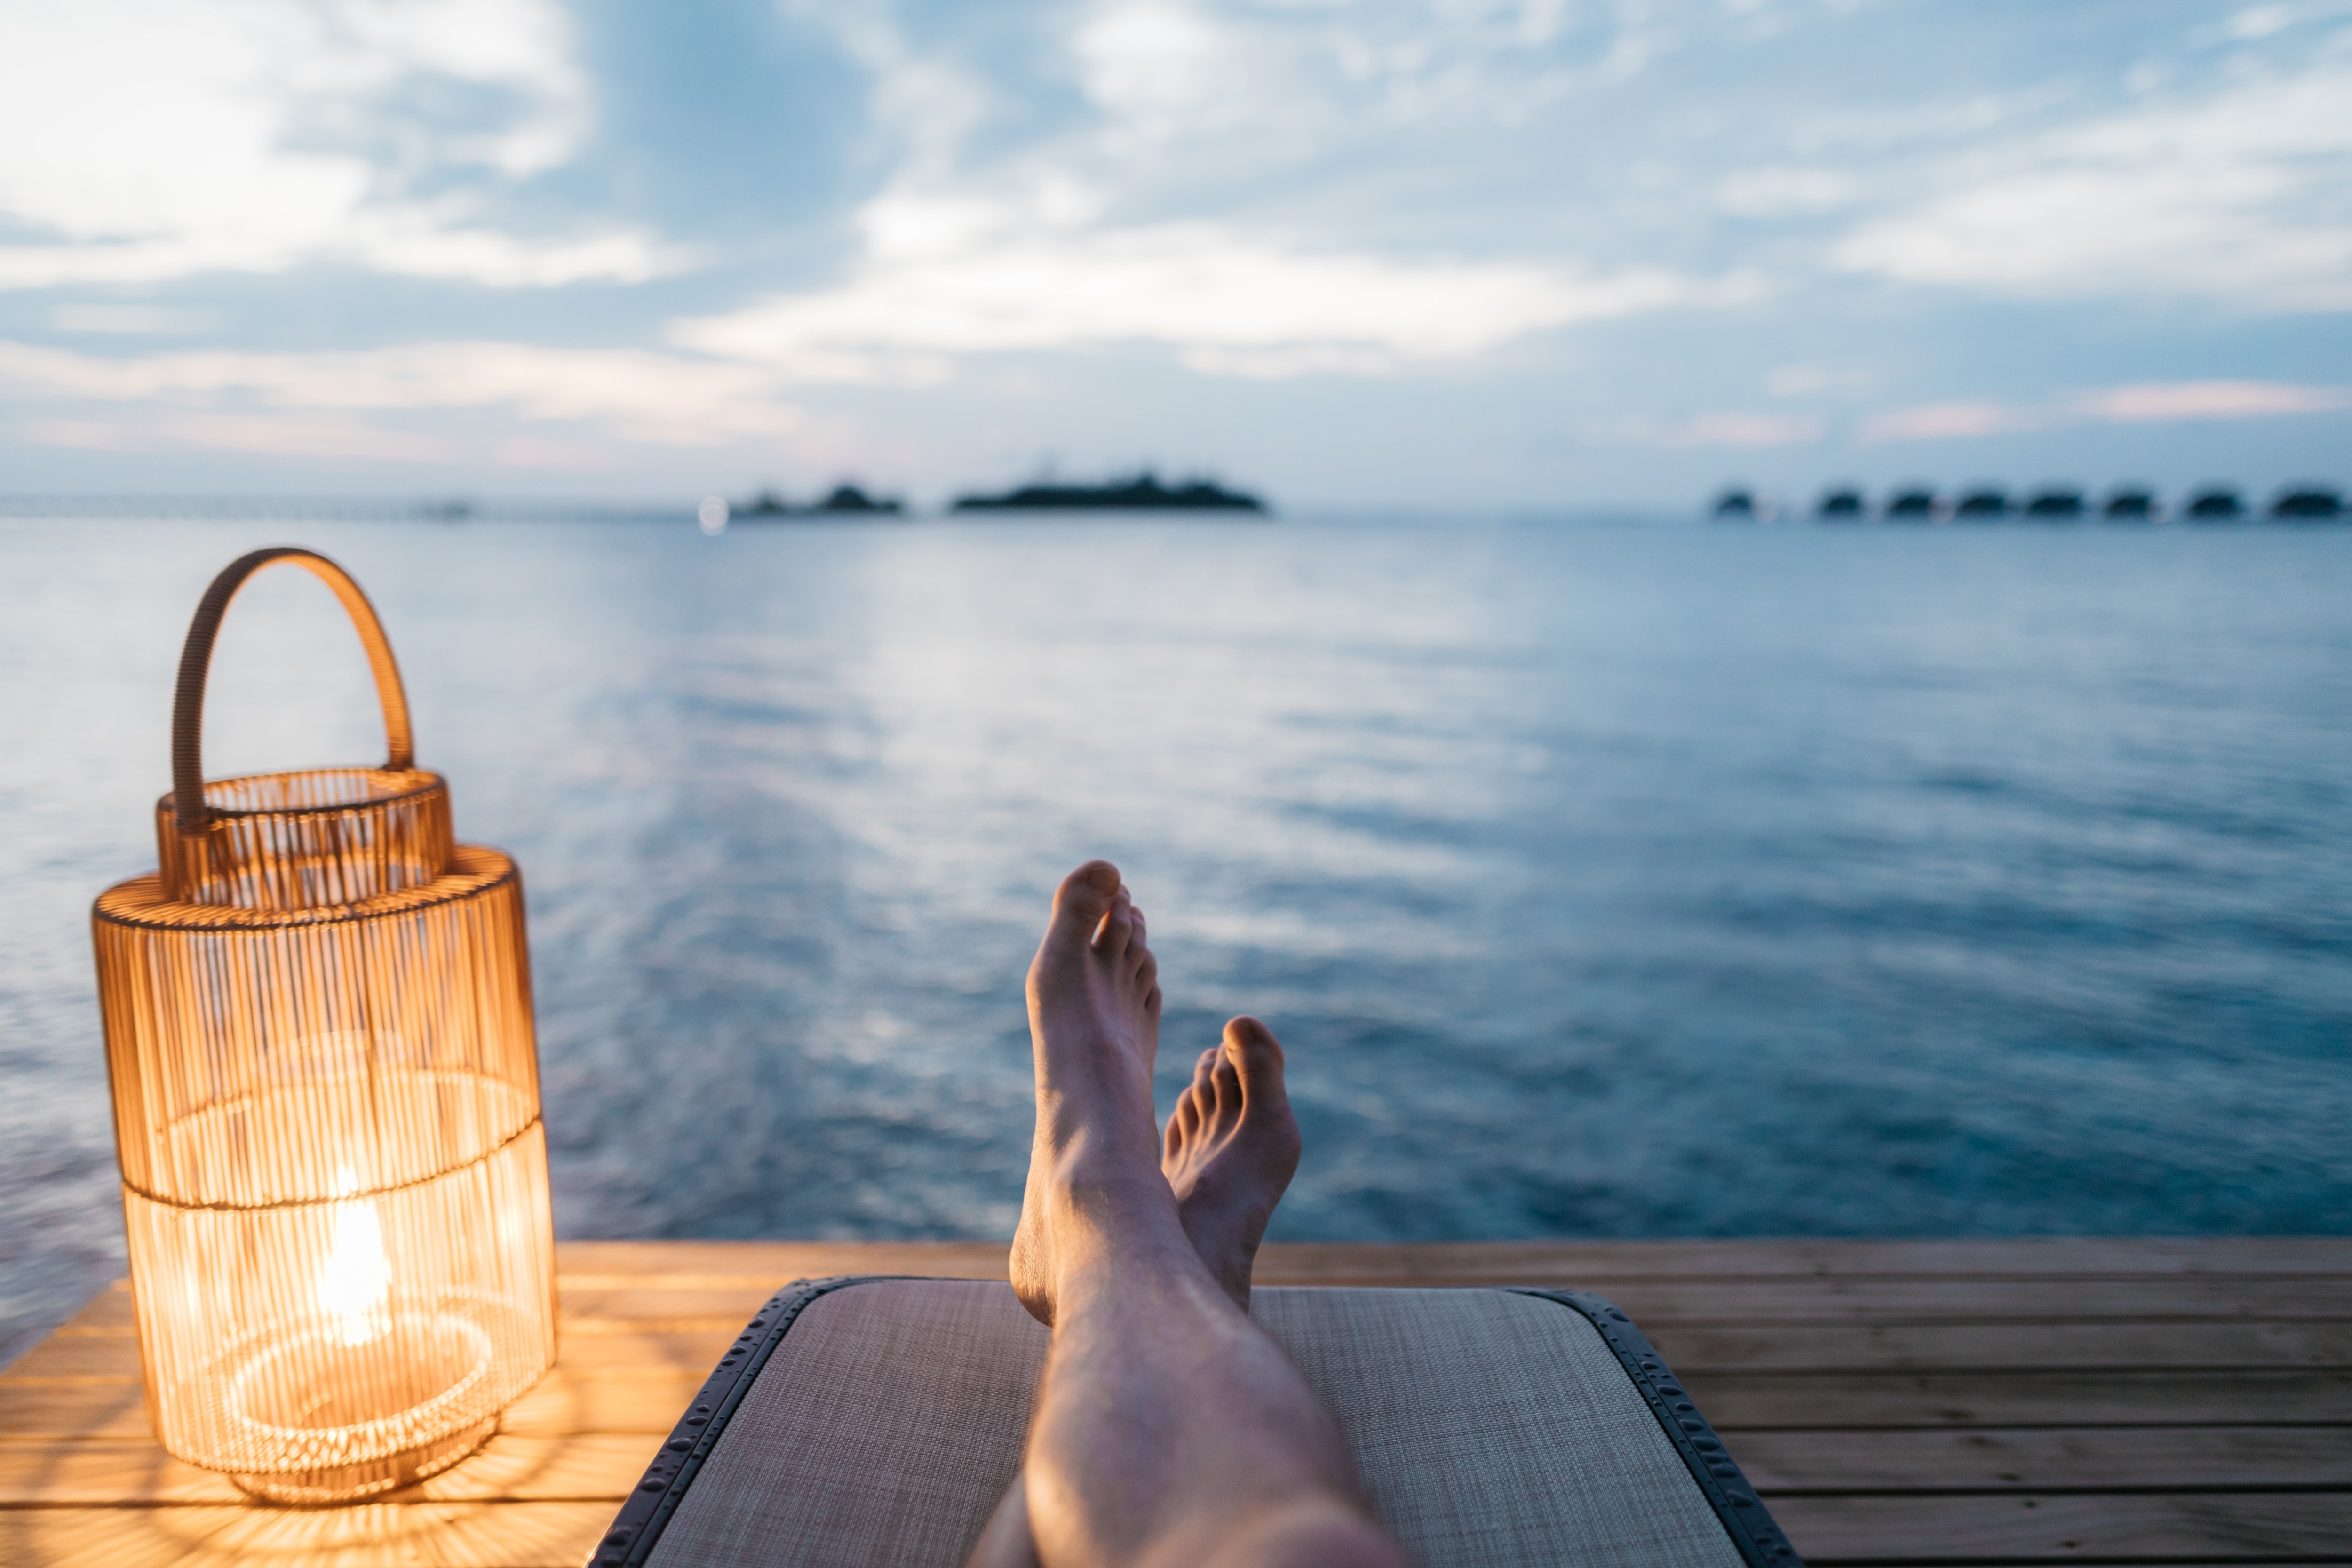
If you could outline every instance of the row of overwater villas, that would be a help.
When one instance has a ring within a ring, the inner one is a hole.
[[[2125,483],[2095,499],[2073,486],[2053,485],[2017,497],[1999,486],[1977,486],[1947,496],[1926,485],[1897,488],[1876,505],[1858,488],[1832,487],[1820,495],[1811,514],[1823,521],[1916,522],[1996,521],[2010,518],[2060,521],[2095,517],[2118,521],[2145,522],[2173,517],[2200,521],[2227,522],[2258,515],[2236,488],[2222,483],[2200,487],[2169,505],[2152,489]],[[2352,518],[2338,490],[2322,484],[2299,484],[2281,488],[2260,515],[2288,521],[2330,521]],[[1735,487],[1721,492],[1712,510],[1719,520],[1753,521],[1788,515],[1795,510],[1760,500],[1748,489]]]

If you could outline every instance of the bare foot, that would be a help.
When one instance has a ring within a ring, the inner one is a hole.
[[[1058,1256],[1057,1236],[1100,1234],[1103,1222],[1124,1216],[1126,1234],[1150,1233],[1176,1216],[1168,1184],[1160,1173],[1151,1089],[1161,997],[1143,919],[1112,864],[1096,859],[1064,879],[1026,983],[1037,1091],[1036,1132],[1023,1212],[1011,1253],[1011,1278],[1024,1306],[1050,1325],[1060,1266],[1076,1260]]]
[[[1247,1311],[1254,1258],[1271,1216],[1299,1164],[1301,1136],[1286,1099],[1282,1048],[1262,1022],[1243,1015],[1228,1021],[1221,1045],[1202,1053],[1193,1079],[1167,1122],[1161,1169],[1176,1197],[1181,1224],[1203,1264],[1238,1307]]]

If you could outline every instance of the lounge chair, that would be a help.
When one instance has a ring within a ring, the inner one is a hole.
[[[1252,1314],[1292,1358],[1343,1430],[1375,1505],[1414,1560],[1429,1568],[1801,1568],[1799,1560],[1672,1373],[1625,1315],[1598,1296],[1556,1289],[1258,1289]],[[1015,1473],[1049,1337],[1002,1282],[867,1277],[798,1282],[773,1298],[730,1348],[593,1553],[591,1568],[957,1568]]]

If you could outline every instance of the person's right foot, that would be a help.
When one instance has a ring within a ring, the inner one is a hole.
[[[1160,1137],[1153,1117],[1151,1084],[1161,996],[1142,918],[1113,865],[1096,859],[1065,878],[1026,983],[1038,1093],[1036,1128],[1026,1193],[1010,1258],[1011,1281],[1026,1309],[1051,1325],[1061,1269],[1076,1261],[1069,1250],[1117,1240],[1126,1245],[1184,1244],[1169,1191],[1153,1166]]]
[[[1177,1200],[1179,1219],[1204,1266],[1238,1307],[1247,1311],[1254,1259],[1265,1230],[1299,1162],[1302,1140],[1286,1095],[1283,1050],[1258,1019],[1244,1015],[1227,1023],[1222,1044],[1202,1054],[1193,1079],[1167,1122],[1161,1168]]]

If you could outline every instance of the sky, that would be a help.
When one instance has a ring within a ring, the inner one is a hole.
[[[2132,0],[0,0],[0,494],[225,493],[664,499],[858,482],[925,503],[1039,475],[1214,474],[1293,506],[1694,506],[1727,481],[1805,499],[1830,483],[2244,485],[2352,478],[2352,0],[2241,5]]]

